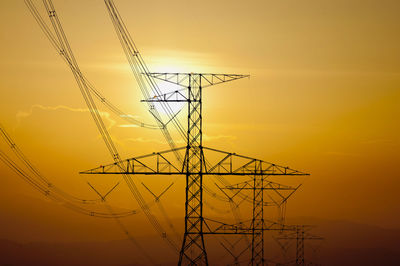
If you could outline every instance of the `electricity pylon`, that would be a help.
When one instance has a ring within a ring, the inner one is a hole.
[[[285,234],[275,239],[280,240],[296,240],[296,258],[295,265],[304,266],[305,264],[305,254],[304,241],[307,240],[323,240],[324,238],[314,235],[310,234],[309,231],[315,226],[305,225],[296,225],[291,227],[293,228],[291,230],[289,226],[289,230]]]
[[[279,195],[280,199],[279,201],[273,201],[278,208],[287,201],[287,199],[301,186],[293,187],[284,185],[267,180],[267,176],[259,175],[254,175],[252,180],[225,187],[225,189],[242,191],[249,190],[253,192],[253,197],[252,201],[253,207],[251,225],[252,234],[251,249],[251,265],[264,265],[265,261],[264,252],[264,231],[273,230],[288,230],[283,224],[277,223],[272,227],[270,226],[266,226],[264,218],[264,206],[266,205],[264,199],[264,191],[274,191]],[[281,191],[285,191],[289,192],[286,196]],[[254,172],[258,172],[256,168]]]
[[[216,221],[208,221],[203,216],[203,177],[207,175],[227,175],[252,176],[285,175],[308,175],[302,172],[249,157],[205,147],[202,140],[202,88],[247,77],[247,75],[225,74],[178,73],[147,73],[154,78],[181,86],[183,88],[172,92],[155,96],[143,101],[153,103],[159,102],[163,103],[184,102],[188,103],[188,109],[186,139],[186,147],[182,147],[124,160],[117,164],[113,163],[82,172],[82,174],[120,174],[165,175],[186,175],[185,204],[185,230],[178,265],[208,265],[207,254],[204,241],[204,234],[253,234],[250,225],[229,225],[217,222],[216,228],[209,224]],[[215,164],[208,163],[205,153],[212,153],[220,158]],[[175,159],[172,155],[182,151],[186,152],[183,161]],[[272,222],[269,228],[277,225]]]
[[[203,229],[203,192],[202,188],[203,180],[203,172],[205,161],[202,142],[202,87],[212,85],[246,77],[245,75],[230,75],[224,74],[220,75],[214,74],[182,73],[152,73],[151,75],[155,78],[182,86],[187,85],[187,96],[177,91],[173,92],[169,94],[159,95],[144,101],[151,102],[188,102],[188,114],[185,156],[182,167],[186,173],[185,213],[185,232],[179,258],[179,265],[184,264],[195,265],[199,264],[204,265],[208,265],[207,255],[204,242]]]

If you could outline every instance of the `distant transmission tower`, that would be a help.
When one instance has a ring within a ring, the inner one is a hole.
[[[291,230],[286,231],[286,234],[283,235],[277,238],[279,240],[295,240],[296,242],[296,256],[295,265],[302,266],[306,265],[305,260],[305,245],[304,247],[305,240],[323,240],[324,238],[314,235],[310,234],[309,231],[315,226],[305,225],[295,225],[297,226],[293,226]]]
[[[275,203],[279,207],[286,202],[289,197],[301,186],[293,187],[280,184],[274,182],[268,181],[266,175],[254,175],[253,179],[248,181],[226,187],[225,189],[242,191],[249,190],[253,192],[252,204],[253,204],[251,225],[251,232],[252,237],[251,246],[251,265],[264,265],[265,261],[264,246],[264,231],[284,231],[292,229],[287,227],[283,224],[279,222],[277,223],[264,220],[264,208],[265,204],[264,197],[264,191],[268,191],[268,190],[277,192],[281,196],[281,201]],[[281,191],[288,191],[289,195],[284,195]]]

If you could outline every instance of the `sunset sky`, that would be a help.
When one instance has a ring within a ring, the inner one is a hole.
[[[400,229],[399,187],[400,183],[399,157],[400,141],[400,1],[394,0],[226,1],[140,1],[114,0],[135,42],[150,70],[156,72],[195,72],[251,74],[249,78],[204,89],[204,145],[265,160],[310,173],[309,177],[299,177],[296,181],[304,184],[288,203],[287,216],[343,220]],[[96,198],[85,181],[92,183],[105,192],[122,178],[115,176],[82,176],[77,172],[112,162],[86,107],[72,74],[41,31],[22,0],[4,0],[0,12],[0,71],[0,121],[29,159],[54,183],[75,195]],[[155,123],[141,100],[142,96],[131,72],[103,2],[99,0],[78,1],[54,0],[55,6],[82,72],[111,101],[129,114],[149,123]],[[114,222],[79,215],[56,205],[34,190],[4,165],[0,163],[0,238],[22,241],[91,240],[110,240],[124,238]],[[130,126],[99,104],[106,124],[120,151],[122,157],[126,158],[168,149],[160,131]],[[165,196],[164,202],[174,219],[183,219],[184,181],[181,177]],[[133,198],[128,196],[127,190],[122,183],[111,197],[114,207],[137,208]],[[138,179],[160,192],[174,180],[146,176]],[[135,222],[144,223],[144,217],[126,221],[127,228],[135,228]],[[28,228],[30,221],[44,224],[44,228]],[[293,178],[282,177],[281,183],[293,182]],[[2,141],[0,149],[11,155]],[[151,200],[149,193],[141,187],[143,195]]]

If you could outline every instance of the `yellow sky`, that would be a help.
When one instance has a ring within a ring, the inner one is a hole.
[[[286,165],[312,174],[289,204],[288,215],[352,220],[398,228],[400,224],[397,190],[400,174],[397,166],[399,161],[400,99],[400,25],[398,1],[294,1],[160,1],[155,2],[118,0],[117,5],[136,43],[151,71],[177,71],[251,74],[251,78],[204,89],[204,132],[206,145]],[[0,71],[0,120],[30,159],[60,186],[88,195],[85,177],[78,176],[78,171],[88,169],[111,161],[86,108],[70,71],[45,38],[22,1],[5,0],[0,13]],[[150,122],[152,118],[140,102],[142,97],[129,69],[102,0],[69,1],[53,0],[77,59],[84,73],[104,95],[128,113]],[[111,115],[104,118],[124,158],[168,148],[159,131],[138,128],[121,127],[125,122]],[[0,165],[2,198],[8,202],[28,202],[30,197],[42,198],[4,167]],[[102,177],[97,183],[105,182],[104,191],[119,177],[110,177],[112,182]],[[116,196],[116,203],[124,200]],[[156,186],[157,182],[144,180]]]

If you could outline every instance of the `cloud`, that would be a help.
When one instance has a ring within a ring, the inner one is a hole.
[[[148,139],[140,137],[136,138],[129,138],[122,140],[124,141],[128,141],[144,143],[153,143],[162,144],[166,144],[166,141],[161,141],[164,139]]]
[[[237,138],[236,136],[230,135],[219,135],[215,136],[203,135],[203,140],[209,141],[225,139],[228,140],[236,140]]]
[[[121,124],[123,125],[118,125],[118,127],[125,128],[133,128],[140,127],[138,125],[130,124]]]
[[[34,104],[36,105],[32,105],[28,111],[18,111],[16,115],[17,120],[18,124],[22,121],[21,120],[26,118],[32,115],[35,109],[45,110],[46,111],[53,111],[64,110],[74,112],[78,112],[82,113],[86,112],[90,112],[90,110],[86,108],[74,108],[67,106],[63,105],[51,106],[46,106],[38,104]],[[101,117],[108,121],[110,125],[108,129],[112,127],[116,124],[116,121],[111,118],[110,113],[102,111],[98,111]]]
[[[63,105],[51,106],[47,106],[36,104],[31,106],[29,110],[25,111],[18,111],[16,115],[17,121],[19,125],[22,120],[29,117],[33,115],[35,109],[47,111],[57,111],[62,110],[66,111],[83,113],[90,112],[90,110],[86,108],[75,108]],[[158,139],[152,138],[148,138],[138,137],[136,138],[128,138],[118,141],[120,142],[131,141],[129,142],[149,143],[164,144],[168,143],[162,138]],[[216,135],[218,136],[203,135],[203,140],[207,141],[224,140],[235,140],[237,136],[227,135]],[[99,111],[100,116],[104,119],[109,122],[108,129],[116,125],[116,121],[112,119],[110,113],[102,111]],[[122,124],[117,127],[126,128],[135,128],[139,126],[132,124]],[[179,139],[181,140],[175,141],[176,144],[184,144],[186,141]]]

